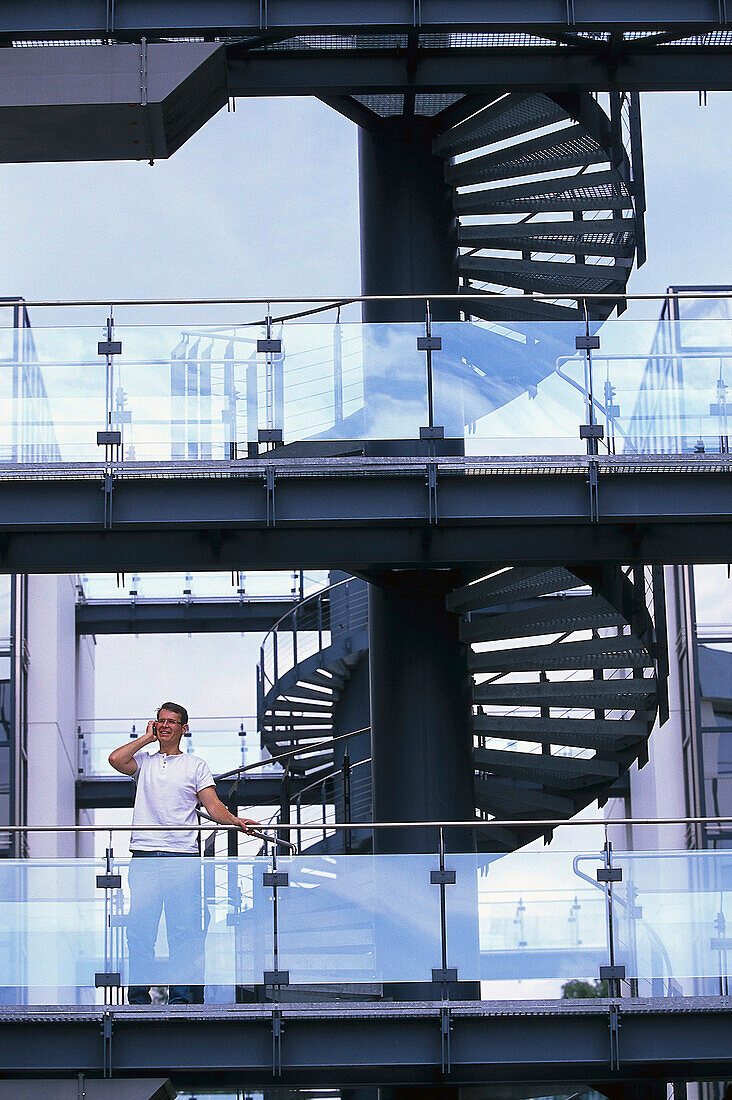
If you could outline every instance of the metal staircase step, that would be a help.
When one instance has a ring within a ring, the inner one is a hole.
[[[476,767],[502,776],[528,779],[552,787],[578,787],[594,784],[604,779],[609,780],[617,779],[620,773],[619,765],[611,761],[588,758],[520,752],[509,750],[476,748],[473,755]]]
[[[471,584],[456,589],[446,597],[447,610],[463,613],[507,603],[514,599],[524,599],[583,587],[585,583],[563,567],[543,569],[517,567],[487,576]]]
[[[468,186],[494,181],[534,175],[607,162],[608,154],[581,125],[575,124],[549,134],[536,137],[520,143],[457,163],[447,165],[445,172],[446,182],[453,188]]]
[[[475,685],[473,692],[473,703],[506,706],[539,707],[543,706],[571,709],[649,709],[656,695],[655,679],[617,678],[606,680],[577,680],[525,683],[505,683],[501,681]]]
[[[441,134],[433,143],[433,150],[436,155],[447,158],[474,150],[567,119],[566,111],[546,95],[539,93],[507,94]]]
[[[623,635],[613,638],[596,638],[573,642],[552,643],[548,645],[528,646],[483,652],[471,652],[468,656],[468,667],[473,672],[495,672],[604,668],[631,668],[652,667],[653,661],[642,642],[633,635]]]
[[[330,699],[321,701],[310,698],[298,699],[299,691],[296,689],[284,696],[280,696],[270,707],[279,712],[286,711],[303,712],[315,714],[323,712],[332,713],[336,699]]]
[[[635,241],[632,222],[628,222],[630,230],[607,230],[603,227],[610,222],[609,220],[592,222],[561,223],[556,223],[557,231],[552,230],[551,223],[541,223],[544,228],[543,232],[523,232],[531,228],[531,222],[514,226],[478,224],[460,228],[458,232],[458,242],[461,247],[534,253],[553,253],[573,255],[579,257],[587,255],[615,258],[626,258],[633,255]],[[508,229],[513,232],[493,232]]]
[[[315,754],[311,756],[302,755],[292,760],[290,764],[290,771],[296,775],[305,775],[327,766],[332,766],[334,760],[333,751]]]
[[[477,806],[485,812],[514,819],[531,818],[542,813],[553,816],[571,816],[575,811],[575,804],[572,799],[544,791],[543,789],[526,784],[512,783],[502,779],[480,775],[475,777],[474,785]]]
[[[471,316],[490,321],[498,320],[517,321],[523,325],[526,321],[584,321],[583,310],[569,305],[561,305],[517,297],[510,298],[504,295],[488,297],[483,301],[474,299],[465,302],[462,308]],[[463,289],[466,295],[474,291],[469,287]]]
[[[568,221],[526,221],[522,222],[474,224],[459,227],[459,244],[467,247],[479,244],[482,241],[496,242],[507,238],[531,241],[536,238],[569,237],[581,240],[598,236],[615,237],[634,234],[634,220],[627,218],[607,218],[594,220]]]
[[[459,632],[461,640],[474,642],[515,639],[545,634],[625,626],[625,621],[621,614],[601,597],[591,596],[572,596],[564,598],[545,597],[538,600],[535,606],[492,614],[472,613],[470,621],[460,621]]]
[[[287,690],[281,698],[288,697],[286,698],[295,697],[301,699],[306,699],[315,703],[322,703],[326,705],[332,705],[337,698],[337,696],[327,694],[323,691],[313,687],[304,686],[304,682],[299,684]]]
[[[616,264],[591,264],[545,260],[525,261],[511,258],[494,256],[472,256],[462,255],[459,260],[460,272],[480,281],[543,293],[548,293],[552,290],[558,293],[599,293],[623,287],[628,277],[628,267],[621,256]]]
[[[599,719],[551,718],[520,716],[486,716],[478,714],[473,717],[473,730],[476,735],[502,737],[518,741],[604,750],[615,750],[647,736],[647,723],[640,719],[619,720]]]
[[[264,717],[264,728],[284,728],[308,726],[316,727],[317,726],[328,727],[332,726],[332,715],[319,714],[315,715],[299,714],[282,714],[270,712]]]
[[[327,688],[335,692],[341,691],[347,682],[347,677],[338,676],[334,673],[328,674],[322,671],[310,672],[303,678],[303,682],[316,686]]]
[[[612,169],[585,173],[575,173],[560,177],[454,194],[453,203],[457,215],[495,215],[516,213],[535,214],[539,213],[600,210],[605,211],[632,210],[632,199],[619,174]]]

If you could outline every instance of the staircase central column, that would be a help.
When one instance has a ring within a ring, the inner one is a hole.
[[[359,164],[362,295],[385,295],[458,293],[457,222],[451,199],[451,191],[444,178],[444,162],[432,152],[432,137],[428,119],[396,117],[382,120],[377,132],[361,129],[359,133]],[[422,322],[425,318],[424,302],[364,302],[362,314],[364,322]],[[457,303],[436,301],[431,306],[434,319],[451,320],[459,317]]]
[[[458,638],[458,617],[446,610],[444,589],[431,590],[435,579],[429,572],[409,590],[370,586],[369,598],[373,801],[374,820],[418,821],[469,820],[474,816],[470,682],[463,645]],[[375,829],[374,850],[381,853],[434,852],[438,847],[437,828]],[[470,830],[445,830],[446,847],[455,851],[469,851],[474,843]]]
[[[465,649],[459,642],[457,617],[445,609],[445,594],[454,584],[448,574],[427,570],[421,572],[385,571],[369,588],[369,635],[374,819],[404,821],[474,818],[470,685]],[[360,130],[359,148],[362,290],[365,295],[456,294],[458,289],[457,225],[449,188],[444,179],[444,162],[433,153],[430,119],[399,116],[380,120],[376,130]],[[375,852],[427,852],[437,850],[437,829],[376,830]],[[425,321],[425,302],[364,302],[363,318],[366,323],[394,324]],[[432,317],[444,320],[458,320],[457,302],[431,300]],[[472,838],[446,835],[451,848],[472,847]],[[369,402],[369,387],[365,379],[365,404]]]

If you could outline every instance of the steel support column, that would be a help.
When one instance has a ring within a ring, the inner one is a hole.
[[[374,820],[469,820],[474,814],[473,766],[471,757],[470,686],[465,650],[458,637],[458,617],[446,611],[444,591],[388,589],[371,585],[369,595]],[[375,850],[382,852],[428,852],[438,850],[437,829],[376,830]],[[453,850],[469,850],[471,839],[452,830],[446,834],[446,845]]]
[[[433,154],[428,119],[399,117],[384,120],[376,132],[361,130],[359,136],[359,160],[362,293],[368,295],[456,293],[458,288],[457,261],[457,225],[449,191],[444,178],[444,162]],[[365,322],[420,322],[425,320],[424,303],[418,302],[364,303],[363,318]],[[432,315],[439,319],[458,319],[457,304],[433,302]]]

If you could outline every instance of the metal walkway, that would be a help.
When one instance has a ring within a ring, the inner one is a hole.
[[[0,1064],[8,1077],[142,1076],[171,1075],[175,1086],[258,1089],[292,1085],[406,1084],[423,1085],[493,1082],[615,1082],[645,1079],[729,1078],[732,1074],[732,1005],[726,997],[680,997],[667,999],[634,999],[578,1001],[344,1003],[150,1007],[129,1006],[0,1008]]]
[[[468,566],[609,562],[726,562],[732,551],[732,460],[729,455],[692,455],[679,457],[515,459],[326,459],[144,464],[111,470],[100,463],[43,467],[4,465],[0,470],[0,566],[10,572],[47,572],[128,570],[341,568],[350,573],[369,568]],[[177,533],[161,548],[159,530]]]

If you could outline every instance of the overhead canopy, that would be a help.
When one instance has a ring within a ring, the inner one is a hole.
[[[221,44],[198,42],[167,44],[101,45],[0,49],[0,162],[32,162],[98,160],[150,160],[168,157],[227,102],[226,54]]]

